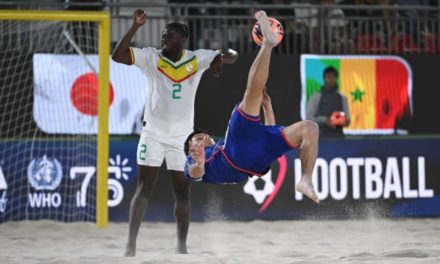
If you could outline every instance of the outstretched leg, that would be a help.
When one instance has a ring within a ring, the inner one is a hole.
[[[318,151],[318,142],[319,130],[318,125],[314,122],[306,120],[308,121],[301,121],[289,126],[284,129],[285,134],[287,139],[291,145],[300,146],[300,156],[302,171],[302,176],[300,182],[296,185],[296,190],[302,193],[317,203],[319,203],[319,198],[315,192],[314,187],[312,183],[312,175]]]
[[[268,79],[271,54],[273,48],[278,43],[276,34],[270,30],[270,23],[266,14],[264,11],[258,11],[255,16],[259,23],[263,34],[263,43],[261,48],[251,67],[249,72],[247,86],[243,100],[240,105],[241,110],[250,115],[258,116],[260,114],[260,110],[263,97],[263,91],[266,85]]]
[[[136,252],[136,241],[140,226],[142,221],[149,201],[153,193],[158,177],[159,171],[159,167],[152,167],[140,165],[138,167],[138,183],[136,191],[131,201],[129,211],[129,230],[128,241],[126,247],[125,256],[130,257],[135,256]]]

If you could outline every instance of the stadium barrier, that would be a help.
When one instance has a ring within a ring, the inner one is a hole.
[[[253,14],[254,10],[265,9],[269,15],[277,18],[284,25],[285,35],[282,43],[275,52],[286,54],[298,53],[339,54],[391,54],[438,53],[440,49],[440,15],[439,8],[414,6],[317,5],[301,4],[278,5],[240,4],[159,4],[142,5],[120,1],[109,5],[109,9],[112,14],[112,41],[117,41],[125,34],[132,21],[132,11],[136,8],[144,8],[148,12],[150,20],[141,30],[143,34],[137,34],[135,41],[140,45],[159,46],[160,33],[166,23],[177,20],[187,24],[190,31],[189,48],[213,48],[230,47],[242,53],[252,52],[259,48],[251,41],[250,32],[255,21]]]
[[[341,54],[431,54],[440,52],[440,7],[417,6],[343,5],[281,4],[244,4],[236,3],[226,4],[200,3],[162,3],[162,1],[75,1],[62,2],[47,0],[43,1],[9,1],[0,3],[0,8],[37,9],[70,9],[87,10],[106,9],[112,14],[112,43],[117,42],[126,33],[132,22],[132,11],[140,7],[148,12],[149,21],[134,38],[135,43],[142,46],[159,46],[161,31],[168,22],[179,21],[187,24],[190,30],[189,49],[230,47],[242,53],[256,51],[258,47],[251,42],[250,31],[254,23],[253,12],[258,9],[265,9],[269,15],[277,18],[284,26],[285,34],[283,42],[275,51],[283,54],[298,53]]]

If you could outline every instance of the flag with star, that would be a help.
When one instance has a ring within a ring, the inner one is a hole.
[[[323,72],[326,67],[331,66],[337,69],[339,74],[338,83],[339,91],[347,97],[351,119],[350,126],[343,130],[348,134],[393,134],[397,122],[406,115],[412,115],[412,73],[409,64],[402,58],[395,56],[351,56],[343,55],[337,56],[301,55],[301,80],[302,84],[301,117],[306,120],[306,109],[309,98],[321,89],[324,83]]]

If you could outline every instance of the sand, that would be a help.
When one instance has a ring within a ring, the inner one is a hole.
[[[370,219],[366,220],[336,221],[268,221],[234,222],[225,221],[209,222],[192,222],[188,239],[188,255],[175,255],[175,223],[146,223],[142,225],[138,242],[137,256],[133,258],[122,257],[127,233],[127,223],[111,223],[108,228],[102,230],[89,223],[76,223],[70,224],[46,221],[26,222],[11,222],[0,225],[0,263],[140,263],[144,264],[157,263],[201,263],[205,264],[218,263],[299,263],[305,264],[342,263],[440,263],[440,219],[410,219],[388,220]]]

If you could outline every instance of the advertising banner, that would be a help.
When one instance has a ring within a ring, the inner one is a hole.
[[[4,150],[4,156],[0,157],[0,222],[11,220],[25,220],[49,219],[67,222],[78,221],[94,221],[96,216],[96,142],[92,141],[73,142],[60,140],[51,142],[43,141],[12,141],[0,142],[0,149]],[[108,202],[109,210],[119,206],[124,197],[127,183],[136,179],[136,168],[135,151],[137,144],[136,140],[112,142],[108,163],[108,181],[109,197]]]
[[[321,201],[319,206],[293,190],[301,175],[301,164],[298,151],[294,150],[279,158],[273,165],[271,170],[262,178],[252,177],[246,182],[238,184],[215,185],[193,182],[191,189],[192,219],[196,221],[214,220],[291,219],[346,219],[360,217],[440,216],[440,139],[368,139],[364,140],[320,140],[318,157],[313,176],[313,181]],[[50,219],[64,221],[95,221],[96,190],[96,173],[95,160],[90,156],[80,156],[82,151],[74,152],[75,145],[69,150],[46,151],[67,144],[63,141],[49,143],[34,152],[33,156],[23,155],[11,155],[0,157],[0,222],[25,219]],[[129,205],[136,187],[136,139],[111,141],[109,161],[109,213],[110,221],[127,221]],[[174,221],[173,211],[174,203],[171,190],[171,177],[163,167],[154,193],[145,216],[145,220],[164,221]],[[0,142],[0,148],[31,148],[31,142]]]

